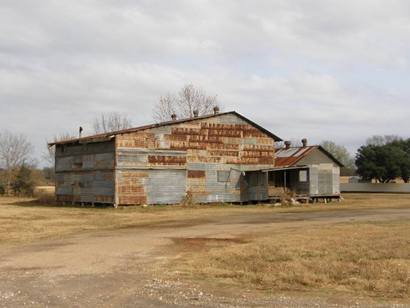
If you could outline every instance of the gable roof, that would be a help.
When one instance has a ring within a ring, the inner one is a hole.
[[[92,135],[83,137],[53,142],[52,142],[47,145],[52,146],[58,144],[64,144],[84,142],[96,142],[105,141],[109,140],[116,135],[130,133],[160,127],[178,124],[199,120],[211,118],[218,117],[223,115],[232,114],[238,117],[247,122],[251,125],[262,131],[270,137],[276,141],[282,141],[282,139],[256,123],[247,118],[235,111],[230,111],[214,114],[206,115],[178,120],[173,120],[152,124],[131,128],[110,132]]]
[[[275,153],[275,166],[281,167],[290,166],[296,166],[298,162],[307,156],[315,149],[317,149],[321,151],[338,165],[341,167],[345,166],[330,153],[321,146],[319,145],[314,146],[297,147],[283,148],[277,149]]]

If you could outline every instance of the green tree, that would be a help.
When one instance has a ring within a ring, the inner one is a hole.
[[[30,196],[33,194],[34,186],[34,182],[32,178],[32,173],[30,169],[24,164],[19,168],[19,169],[15,178],[11,183],[11,187],[15,195],[23,195]]]
[[[400,177],[406,182],[408,182],[410,178],[410,152],[406,152],[407,141],[399,139],[383,144],[370,144],[360,147],[357,153],[356,158],[357,173],[365,180],[370,180],[375,179],[382,183],[386,183]]]
[[[408,183],[410,180],[410,138],[406,140],[402,139],[397,139],[391,142],[391,145],[400,148],[403,152],[403,154],[401,158],[400,167],[400,176],[405,183]]]

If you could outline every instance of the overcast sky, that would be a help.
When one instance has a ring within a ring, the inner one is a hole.
[[[27,134],[36,148],[37,158],[45,150],[45,140],[64,132],[76,133],[80,125],[85,128],[85,133],[92,133],[92,119],[102,112],[118,111],[127,114],[135,126],[152,123],[152,109],[160,95],[176,91],[188,82],[204,88],[209,94],[216,94],[225,111],[236,110],[285,139],[299,139],[306,136],[312,144],[327,139],[346,146],[352,152],[370,136],[376,134],[393,134],[410,137],[410,96],[410,1],[362,0],[322,0],[198,1],[74,0],[0,0],[0,129]]]

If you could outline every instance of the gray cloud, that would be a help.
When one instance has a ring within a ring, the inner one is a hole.
[[[80,124],[90,133],[92,118],[102,112],[117,111],[129,114],[135,125],[146,124],[152,117],[152,108],[160,95],[178,90],[183,84],[191,82],[218,96],[225,109],[234,109],[248,116],[284,138],[294,139],[307,136],[315,143],[330,138],[353,150],[372,134],[408,134],[408,118],[410,34],[410,5],[408,1],[363,0],[359,1],[199,1],[108,1],[9,1],[3,0],[0,4],[0,127],[28,134],[36,147],[38,158],[43,150],[45,140],[67,131],[75,133]]]

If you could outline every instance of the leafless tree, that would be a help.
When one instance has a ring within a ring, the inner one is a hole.
[[[366,140],[366,145],[377,145],[379,146],[384,145],[388,143],[402,139],[401,137],[394,135],[383,135],[385,136],[378,135],[374,135]]]
[[[32,145],[28,140],[26,136],[22,134],[15,134],[9,131],[5,130],[0,132],[0,167],[5,169],[5,183],[6,193],[9,191],[12,175],[15,170],[23,165],[32,165],[34,162],[31,157],[33,153],[34,149]]]
[[[94,119],[93,126],[95,133],[104,133],[108,132],[121,130],[124,129],[129,128],[133,125],[132,124],[128,117],[116,112],[111,112],[113,113],[108,113],[102,114],[98,117]]]
[[[334,156],[337,160],[343,164],[345,168],[353,170],[355,169],[355,164],[354,159],[353,157],[345,147],[341,145],[337,145],[335,142],[327,140],[323,141],[322,141],[320,145],[327,151]]]
[[[193,116],[194,111],[198,111],[198,116],[209,114],[211,114],[213,107],[217,105],[217,96],[208,96],[203,89],[195,87],[193,84],[187,84],[175,95],[169,94],[161,97],[157,105],[155,106],[153,111],[155,120],[159,122],[170,120],[172,114],[176,114],[178,118],[188,118]]]
[[[9,131],[5,130],[5,131],[0,132],[0,166],[7,170],[19,167],[24,163],[29,164],[31,163],[31,156],[34,150],[33,146],[28,140],[26,136],[22,134],[14,134]]]

